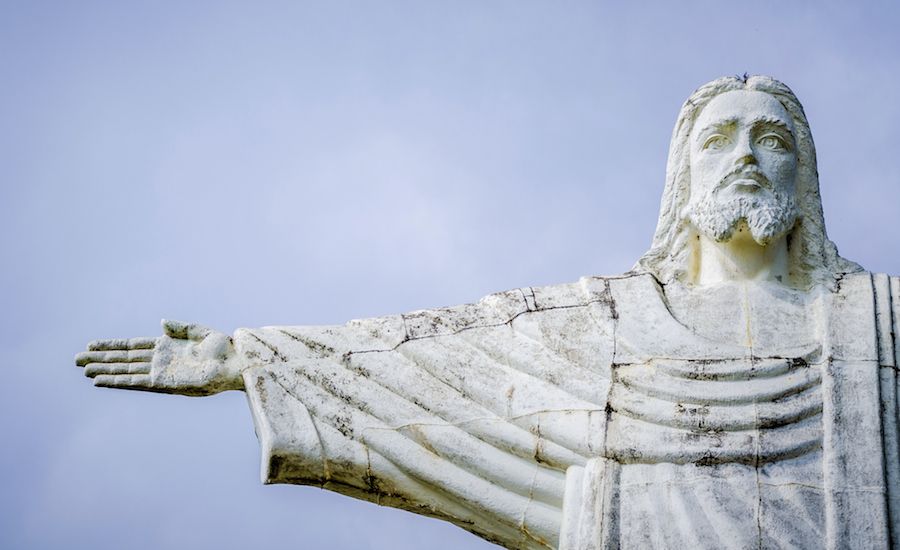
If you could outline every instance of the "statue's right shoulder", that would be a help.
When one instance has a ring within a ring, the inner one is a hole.
[[[523,315],[551,310],[583,307],[604,301],[610,292],[606,277],[584,277],[575,282],[552,285],[522,287],[490,294],[473,303],[413,311],[398,316],[403,324],[407,339],[412,340],[431,337],[452,335],[466,330],[506,325]],[[368,319],[351,323],[368,323]]]
[[[477,304],[508,311],[514,311],[520,314],[524,312],[535,312],[554,309],[583,307],[603,300],[609,295],[611,282],[623,277],[620,276],[585,276],[574,282],[550,285],[522,287],[504,292],[489,295],[480,300]]]
[[[453,306],[417,310],[400,314],[352,320],[344,325],[310,326],[273,326],[256,329],[239,329],[235,335],[235,343],[239,350],[261,363],[287,362],[306,355],[318,357],[340,356],[350,351],[390,351],[409,341],[457,334],[471,329],[495,327],[509,324],[527,314],[535,319],[546,317],[543,313],[571,311],[573,315],[577,309],[611,303],[610,284],[620,277],[587,276],[573,282],[553,285],[522,287],[490,294],[475,302]]]

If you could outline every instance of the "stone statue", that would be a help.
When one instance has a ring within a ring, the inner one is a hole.
[[[568,285],[523,288],[488,296],[473,304],[349,322],[342,326],[240,328],[232,337],[197,325],[163,321],[163,337],[95,341],[76,360],[97,386],[197,395],[237,389],[246,391],[262,449],[263,482],[307,484],[446,520],[507,548],[737,548],[900,548],[900,461],[898,457],[898,369],[900,322],[900,279],[868,272],[841,257],[825,232],[812,137],[801,105],[787,86],[767,76],[724,77],[702,86],[684,104],[673,132],[659,222],[651,248],[628,274],[585,278]]]

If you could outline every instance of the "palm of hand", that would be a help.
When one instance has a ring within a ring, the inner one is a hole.
[[[95,386],[150,391],[188,395],[209,395],[231,389],[241,389],[242,383],[230,336],[201,326],[171,321],[163,321],[164,335],[158,338],[144,338],[101,340],[90,343],[87,351],[76,356],[76,364],[85,367],[85,375],[94,379]]]

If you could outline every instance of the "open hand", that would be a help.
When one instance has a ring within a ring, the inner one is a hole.
[[[76,357],[76,365],[85,367],[84,374],[93,379],[96,386],[192,395],[209,395],[231,389],[243,389],[238,359],[234,352],[231,338],[223,333],[198,325],[164,320],[162,324],[164,335],[157,338],[143,338],[98,340],[90,343],[86,352],[79,353]]]

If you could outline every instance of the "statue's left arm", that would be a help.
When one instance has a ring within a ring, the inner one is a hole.
[[[232,337],[197,326],[166,321],[162,338],[96,341],[76,359],[98,386],[203,396],[229,389],[246,390],[263,456],[263,482],[313,485],[452,522],[487,539],[512,548],[556,548],[561,527],[567,468],[581,465],[601,452],[612,348],[612,312],[601,280],[586,280],[574,285],[518,290],[491,296],[475,304],[358,321],[335,327],[270,327],[238,330]]]
[[[556,548],[560,531],[567,469],[601,453],[611,354],[611,313],[605,298],[585,292],[584,284],[496,294],[476,304],[359,321],[332,327],[272,327],[238,330],[234,338],[236,352],[255,365],[244,371],[244,382],[263,452],[263,480],[268,483],[310,484],[449,521],[510,548]]]

